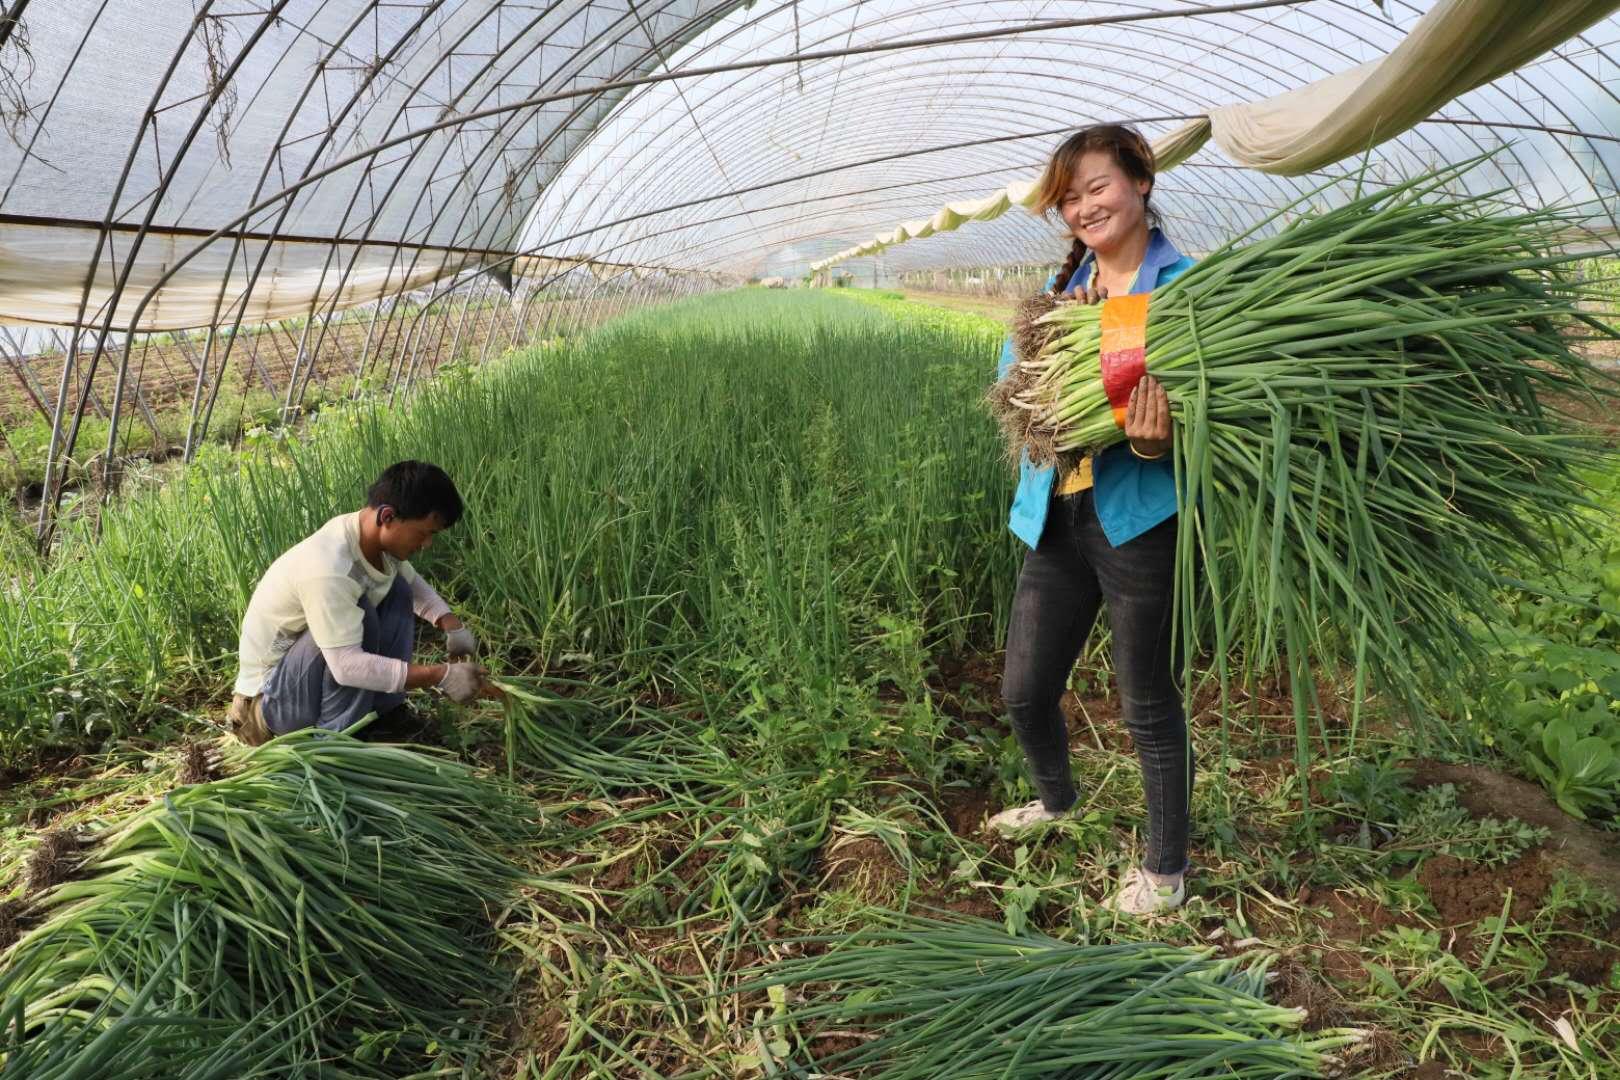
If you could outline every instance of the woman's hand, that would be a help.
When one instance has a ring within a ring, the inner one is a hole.
[[[1090,305],[1094,305],[1108,298],[1107,289],[1089,288],[1079,288],[1061,293],[1060,300],[1078,302]]]
[[[1127,406],[1124,430],[1132,448],[1140,458],[1160,458],[1172,448],[1172,424],[1169,401],[1162,384],[1151,375],[1144,375],[1132,391]]]

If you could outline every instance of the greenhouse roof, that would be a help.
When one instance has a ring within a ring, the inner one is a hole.
[[[516,305],[551,288],[628,298],[827,270],[890,277],[911,269],[1050,265],[1063,253],[1062,231],[1019,205],[1048,154],[1067,132],[1092,121],[1129,121],[1158,145],[1162,167],[1154,201],[1180,248],[1206,252],[1325,183],[1378,183],[1497,149],[1465,182],[1532,205],[1582,204],[1585,244],[1611,246],[1620,166],[1620,21],[1615,0],[1528,4],[1515,0],[1264,0],[1208,4],[1177,0],[816,0],[741,4],[728,0],[52,0],[11,0],[0,17],[0,324],[0,350],[18,362],[52,345],[65,354],[58,401],[77,385],[77,411],[93,401],[92,378],[69,379],[75,356],[95,367],[117,348],[114,429],[138,332],[321,323],[320,340],[300,328],[290,377],[264,383],[294,407],[332,319],[357,306],[430,310],[451,291],[500,289]],[[210,333],[196,366],[192,420],[224,369]],[[18,375],[37,407],[52,414],[56,371]],[[417,367],[390,356],[390,387]],[[368,331],[355,373],[364,374],[375,335]],[[526,336],[526,312],[514,317],[513,341]]]
[[[1219,110],[1284,93],[1391,54],[1433,5],[1365,0],[1264,0],[1252,3],[816,0],[772,5],[686,0],[665,3],[303,0],[69,0],[47,4],[12,0],[5,29],[0,155],[0,317],[61,326],[91,320],[118,294],[117,322],[153,328],[208,325],[244,302],[249,320],[294,314],[316,302],[346,306],[517,255],[743,276],[804,274],[812,263],[957,201],[981,199],[1032,175],[1064,132],[1090,121],[1128,120],[1154,139]],[[1489,163],[1489,177],[1533,202],[1597,200],[1611,225],[1620,143],[1614,4],[1573,3],[1575,27],[1524,65],[1442,104],[1414,127],[1353,157],[1291,177],[1236,164],[1212,141],[1162,180],[1157,200],[1181,246],[1206,250],[1322,180],[1366,166],[1372,180],[1512,145]],[[1052,226],[1021,212],[886,253],[893,268],[1048,262],[1059,248]],[[1501,4],[1441,4],[1470,21]]]

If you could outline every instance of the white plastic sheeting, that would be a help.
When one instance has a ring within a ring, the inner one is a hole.
[[[1279,206],[1352,171],[1374,184],[1501,147],[1468,181],[1482,189],[1509,188],[1528,205],[1589,203],[1599,234],[1614,230],[1620,148],[1620,17],[1608,16],[1561,44],[1445,104],[1368,153],[1294,177],[1240,166],[1188,121],[1300,88],[1391,55],[1437,5],[1430,0],[1287,0],[1267,5],[1208,5],[1201,0],[995,0],[803,0],[733,12],[669,60],[678,71],[810,54],[813,59],[717,73],[641,88],[629,95],[543,194],[519,246],[543,245],[563,236],[598,257],[725,269],[745,275],[799,277],[814,263],[904,224],[935,225],[933,234],[845,264],[865,284],[913,270],[1050,264],[1061,259],[1065,241],[1051,222],[1020,212],[983,220],[1013,181],[1028,181],[1067,132],[1090,122],[1131,121],[1158,146],[1179,135],[1183,162],[1160,179],[1153,199],[1178,247],[1203,252],[1267,217]],[[980,219],[968,227],[940,232],[933,218],[942,206]],[[1526,17],[1562,5],[1521,4]],[[1100,20],[1084,27],[1051,23],[1084,17]]]
[[[1267,99],[1217,108],[1158,139],[1153,145],[1160,172],[1167,172],[1194,155],[1211,136],[1226,157],[1239,165],[1278,175],[1301,175],[1367,151],[1411,129],[1450,101],[1512,71],[1575,36],[1620,7],[1620,0],[1574,0],[1529,4],[1521,0],[1443,0],[1422,17],[1406,38],[1388,55]],[[1015,181],[988,197],[947,205],[930,218],[910,222],[811,265],[813,272],[975,221],[992,221],[1014,206],[1028,207],[1034,199],[1035,179]]]
[[[1612,227],[1620,156],[1620,24],[1593,0],[1249,0],[1076,0],[809,0],[741,5],[732,0],[400,0],[9,0],[22,28],[0,50],[0,320],[141,330],[318,315],[445,280],[468,281],[477,265],[584,266],[603,282],[661,271],[797,277],[813,264],[884,235],[917,241],[882,253],[882,270],[1048,262],[1062,252],[1051,225],[1006,210],[1067,130],[1104,119],[1136,122],[1176,167],[1154,193],[1179,246],[1202,251],[1334,174],[1333,158],[1371,143],[1370,176],[1399,175],[1511,142],[1485,178],[1534,202],[1596,201]],[[1413,59],[1397,68],[1379,63],[1405,50]],[[1434,25],[1456,31],[1420,44]]]
[[[653,5],[581,0],[545,5],[484,0],[389,3],[353,0],[52,0],[19,6],[27,50],[13,40],[0,56],[27,106],[0,131],[0,321],[74,325],[80,322],[149,330],[205,326],[241,317],[252,322],[351,306],[418,287],[509,249],[543,188],[623,96],[623,90],[569,97],[502,112],[502,106],[644,75],[737,0],[670,0]],[[493,110],[495,114],[456,124],[456,117]]]

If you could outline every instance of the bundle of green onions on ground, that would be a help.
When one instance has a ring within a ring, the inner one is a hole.
[[[856,1075],[868,1080],[1087,1078],[1093,1080],[1316,1077],[1330,1070],[1335,1052],[1359,1042],[1364,1033],[1349,1028],[1305,1032],[1306,1011],[1265,1002],[1266,959],[1249,956],[1217,958],[1212,949],[1178,947],[1152,942],[1093,945],[1071,944],[1038,934],[1009,936],[1001,925],[979,920],[943,921],[896,915],[847,937],[801,939],[799,945],[834,943],[826,952],[781,960],[736,989],[740,994],[777,986],[779,1007],[761,1031],[760,1045],[774,1049],[779,1076]],[[810,1065],[805,1047],[852,1042]],[[793,991],[809,995],[795,1003]]]
[[[1603,297],[1572,272],[1578,256],[1564,253],[1577,219],[1570,211],[1504,210],[1500,193],[1458,197],[1447,193],[1478,158],[1314,212],[1315,192],[1151,294],[1145,325],[1145,369],[1166,387],[1176,425],[1173,455],[1183,506],[1177,606],[1186,658],[1213,650],[1225,683],[1234,659],[1245,675],[1281,670],[1293,679],[1302,768],[1312,669],[1348,662],[1398,696],[1419,716],[1427,709],[1419,689],[1453,686],[1479,649],[1466,615],[1494,612],[1497,590],[1533,568],[1553,565],[1555,524],[1585,532],[1582,468],[1597,461],[1602,449],[1563,412],[1572,401],[1612,398],[1616,387],[1578,352],[1583,339],[1612,338]],[[1014,333],[1016,363],[990,396],[1011,448],[1042,462],[1100,449],[1125,438],[1116,414],[1120,380],[1134,374],[1102,341],[1106,307],[1038,299],[1025,305]]]
[[[450,758],[310,730],[288,735],[256,749],[227,751],[225,779],[181,787],[102,831],[77,875],[40,895],[29,914],[33,925],[0,960],[0,1076],[192,1076],[168,1069],[174,1060],[198,1063],[196,1075],[397,1076],[432,1065],[476,1060],[489,1009],[504,998],[509,980],[493,960],[493,923],[523,879],[505,854],[534,835],[524,804],[511,791]]]

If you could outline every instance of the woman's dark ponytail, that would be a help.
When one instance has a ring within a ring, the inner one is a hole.
[[[1060,268],[1054,280],[1052,292],[1059,295],[1065,290],[1070,279],[1074,274],[1083,260],[1088,249],[1082,240],[1075,238],[1072,243],[1069,255]]]

